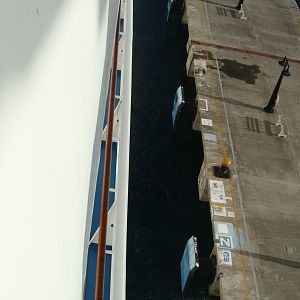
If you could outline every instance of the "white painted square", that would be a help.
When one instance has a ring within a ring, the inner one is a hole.
[[[207,99],[200,98],[199,103],[199,109],[202,111],[208,111],[208,103]],[[201,108],[203,101],[204,103],[204,109],[202,106]]]
[[[203,136],[204,140],[213,142],[217,142],[217,138],[215,134],[205,133],[203,133]]]
[[[213,191],[217,191],[224,192],[224,190],[225,192],[224,185],[223,181],[217,180],[209,180],[210,190]]]
[[[219,233],[229,234],[229,230],[227,225],[222,223],[221,223],[217,225],[218,230],[218,234]]]
[[[212,120],[211,119],[201,118],[201,121],[202,125],[207,126],[213,126]]]
[[[225,217],[227,216],[226,212],[226,208],[221,206],[214,205],[210,206],[212,207],[213,215],[217,216],[221,216]]]
[[[231,252],[230,250],[220,249],[218,251],[218,257],[220,265],[232,266],[232,257]]]
[[[212,191],[214,190],[210,191],[210,201],[213,202],[224,203],[224,204],[226,203],[226,199],[224,191]]]
[[[228,211],[227,212],[227,216],[230,217],[234,218],[235,216],[234,212]]]
[[[215,236],[217,239],[219,235],[232,235],[233,233],[233,225],[232,223],[226,222],[214,221]]]

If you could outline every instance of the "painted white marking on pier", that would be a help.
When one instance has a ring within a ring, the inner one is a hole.
[[[239,10],[239,14],[241,14],[241,18],[239,19],[243,20],[247,20],[247,16],[246,18],[244,10],[243,7],[243,5],[241,5],[241,9]]]
[[[216,205],[212,205],[212,209],[214,217],[215,216],[220,216],[225,217],[227,216],[226,212],[226,208],[221,206]]]
[[[232,244],[233,245],[231,236],[229,236],[219,235],[219,246],[223,248],[228,248],[232,249],[233,248]]]
[[[213,126],[212,120],[210,119],[201,118],[201,121],[202,125],[207,126]]]
[[[284,126],[281,126],[281,130],[279,134],[278,133],[278,137],[282,137],[286,138],[287,136],[287,134],[285,134]]]
[[[278,137],[282,137],[286,138],[287,137],[287,133],[286,135],[285,130],[282,118],[282,114],[280,113],[278,117],[278,120],[276,124],[275,123],[276,128],[278,126],[280,126],[281,130],[279,134],[278,133]]]
[[[275,123],[276,128],[278,126],[282,126],[282,114],[280,113],[278,117],[278,120],[276,124]]]
[[[221,223],[217,224],[217,229],[219,233],[222,233],[229,234],[229,230],[227,224],[226,224]]]
[[[235,216],[234,212],[228,211],[227,212],[227,216],[230,217],[234,218]]]
[[[210,191],[210,201],[213,202],[224,203],[224,204],[226,203],[226,199],[224,191],[217,191],[214,190]]]
[[[218,250],[218,254],[219,264],[221,265],[232,266],[232,258],[231,251],[229,250],[220,249]]]
[[[232,235],[233,231],[233,224],[228,222],[224,222],[214,221],[215,236],[217,239],[219,235]]]
[[[202,108],[200,104],[200,102],[199,105],[199,109],[202,111],[208,111],[208,103],[207,99],[201,98],[200,98],[199,102],[201,101],[204,101],[205,105],[205,108]]]
[[[224,185],[223,181],[217,180],[209,180],[210,190],[213,191],[219,191],[223,192],[225,191],[224,186]]]
[[[205,133],[203,133],[203,136],[204,140],[213,142],[217,142],[217,138],[215,134]]]

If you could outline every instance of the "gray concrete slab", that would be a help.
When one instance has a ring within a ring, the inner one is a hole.
[[[213,0],[186,0],[186,12],[189,31],[187,73],[194,76],[197,88],[198,112],[193,127],[205,134],[216,134],[216,141],[203,139],[206,171],[202,171],[199,179],[201,200],[210,201],[215,244],[214,252],[218,258],[217,274],[221,274],[210,288],[212,294],[220,294],[222,299],[300,299],[300,141],[299,137],[300,121],[300,66],[299,62],[289,63],[292,76],[283,78],[279,103],[274,114],[267,114],[261,108],[267,104],[281,71],[281,67],[272,55],[287,56],[296,60],[300,60],[300,15],[294,1],[288,0],[257,0],[245,1],[245,14],[248,20],[241,20],[239,14],[233,9],[237,1]],[[213,176],[213,165],[220,165],[224,155],[232,159],[232,179],[219,179]],[[275,126],[281,113],[287,138],[278,137],[281,128]],[[224,190],[213,190],[218,187],[210,184],[211,180],[219,180],[224,184]],[[212,119],[213,126],[202,125],[201,118]],[[206,176],[208,193],[203,193],[203,176]],[[223,45],[226,47],[205,46],[205,43]],[[230,47],[238,48],[242,51],[233,51]],[[250,54],[243,50],[258,51]],[[206,99],[207,109],[202,99]]]

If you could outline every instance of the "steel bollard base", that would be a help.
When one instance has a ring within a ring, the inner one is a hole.
[[[267,106],[262,109],[267,113],[274,113],[274,108],[272,107]]]
[[[232,177],[231,176],[230,169],[228,167],[224,166],[214,166],[213,169],[215,178],[216,177],[228,179]]]

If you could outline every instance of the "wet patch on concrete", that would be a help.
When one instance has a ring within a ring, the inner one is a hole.
[[[227,75],[227,76],[238,79],[244,81],[249,84],[255,84],[255,80],[258,78],[258,74],[261,73],[260,68],[258,65],[249,65],[240,63],[234,60],[225,59],[221,59],[220,62],[220,71]]]

